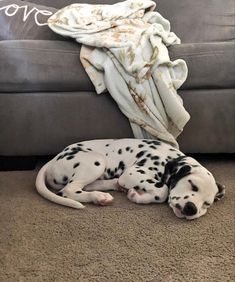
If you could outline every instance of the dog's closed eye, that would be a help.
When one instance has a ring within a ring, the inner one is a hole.
[[[209,202],[206,201],[202,204],[208,207],[211,205]]]
[[[198,185],[197,187],[191,180],[189,180],[187,181],[191,184],[192,188],[192,191],[197,192],[199,191]]]

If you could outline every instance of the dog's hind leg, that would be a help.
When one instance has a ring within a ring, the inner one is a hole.
[[[79,159],[80,163],[78,167],[75,170],[73,178],[59,193],[59,195],[75,200],[82,203],[86,203],[91,202],[95,204],[106,205],[110,204],[113,200],[113,197],[109,193],[105,193],[98,191],[90,191],[92,192],[85,191],[84,187],[92,183],[101,176],[104,172],[106,164],[105,159],[102,155],[94,152],[84,154],[84,159],[81,158]]]
[[[83,185],[78,181],[74,181],[68,185],[60,192],[62,197],[67,197],[82,203],[87,203],[91,202],[95,204],[106,205],[110,204],[113,200],[113,198],[109,193],[105,193],[98,191],[85,191],[82,189]]]

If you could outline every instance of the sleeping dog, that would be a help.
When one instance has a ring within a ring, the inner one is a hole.
[[[173,210],[176,216],[180,218],[193,219],[197,218],[205,214],[214,201],[221,199],[224,195],[224,187],[216,182],[212,174],[194,159],[185,155],[180,151],[168,144],[160,140],[138,139],[107,139],[105,140],[98,140],[86,141],[73,144],[67,147],[50,161],[42,167],[37,176],[36,183],[37,191],[44,197],[53,202],[75,208],[84,208],[83,203],[90,202],[101,205],[107,205],[112,203],[113,197],[108,193],[103,191],[113,190],[126,191],[128,199],[138,204],[161,203],[168,200],[169,205]]]

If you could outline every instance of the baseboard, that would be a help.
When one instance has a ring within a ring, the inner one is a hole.
[[[23,156],[25,157],[19,156],[0,156],[0,171],[4,171],[23,170],[34,170],[36,166],[37,161],[37,157],[31,156]]]

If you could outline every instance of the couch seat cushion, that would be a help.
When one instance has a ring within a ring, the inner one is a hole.
[[[94,88],[89,78],[83,68],[80,62],[80,45],[70,41],[23,40],[0,41],[0,92],[15,92],[72,91],[94,91]],[[189,70],[189,74],[188,78],[181,89],[190,89],[227,88],[231,88],[235,86],[234,77],[235,77],[234,62],[234,43],[228,43],[186,44],[172,46],[169,50],[171,59],[174,60],[178,58],[185,59],[188,65]]]

